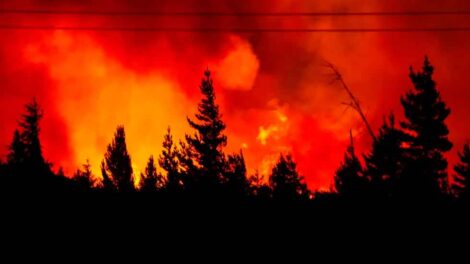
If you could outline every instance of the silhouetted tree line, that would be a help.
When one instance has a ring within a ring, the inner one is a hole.
[[[238,153],[226,154],[224,148],[228,142],[224,132],[226,127],[218,106],[210,72],[206,71],[200,85],[202,97],[195,117],[186,119],[194,131],[176,144],[169,128],[163,139],[163,150],[157,158],[150,156],[145,169],[140,175],[140,184],[136,186],[130,155],[127,151],[125,129],[121,126],[117,127],[112,142],[108,145],[101,164],[101,177],[94,176],[88,160],[71,178],[65,177],[61,171],[54,173],[49,162],[43,158],[39,137],[41,120],[43,113],[36,100],[26,105],[26,111],[19,123],[19,129],[14,132],[6,162],[0,165],[2,192],[30,192],[34,194],[44,192],[96,193],[110,195],[142,195],[175,199],[183,197],[239,201],[252,201],[294,204],[341,202],[377,203],[416,202],[468,202],[470,198],[470,148],[467,143],[459,154],[460,162],[454,169],[453,180],[449,181],[445,154],[453,147],[448,138],[449,132],[445,122],[451,111],[442,100],[433,77],[434,69],[426,56],[421,72],[410,69],[410,76],[413,86],[401,99],[406,119],[397,123],[393,114],[385,118],[370,151],[363,156],[363,163],[355,151],[353,137],[334,178],[334,188],[328,192],[310,192],[296,167],[296,163],[289,154],[281,154],[267,180],[257,173],[248,175],[242,150]]]

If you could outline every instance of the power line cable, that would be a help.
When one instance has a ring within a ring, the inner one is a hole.
[[[217,17],[229,16],[238,17],[290,17],[301,16],[299,17],[316,16],[466,16],[470,15],[470,10],[450,11],[389,11],[367,12],[234,12],[182,11],[110,11],[88,10],[65,10],[43,9],[0,9],[0,14],[29,15],[68,15],[91,16],[168,16],[183,17],[187,16],[194,17],[204,17],[202,16]]]
[[[167,27],[126,27],[114,26],[110,27],[96,26],[62,26],[40,25],[20,25],[9,24],[5,25],[0,25],[0,30],[55,30],[78,31],[111,31],[134,32],[197,32],[218,33],[227,32],[250,33],[261,33],[265,32],[270,33],[356,33],[379,32],[470,32],[470,27],[414,27],[392,28],[331,28],[327,29],[319,28],[189,28]]]

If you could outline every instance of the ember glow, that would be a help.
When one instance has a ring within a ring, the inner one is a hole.
[[[383,116],[393,111],[401,118],[400,97],[411,85],[408,79],[408,66],[419,67],[426,53],[436,68],[436,80],[444,98],[453,111],[449,119],[450,137],[458,148],[470,137],[468,106],[470,99],[468,68],[470,53],[468,32],[286,33],[260,32],[156,32],[69,30],[9,30],[0,30],[0,85],[0,106],[0,145],[8,146],[24,104],[35,96],[45,109],[45,116],[42,128],[42,141],[46,158],[70,174],[88,158],[98,175],[99,163],[117,125],[125,126],[134,169],[138,173],[142,170],[149,155],[158,156],[166,127],[171,126],[175,139],[182,139],[190,131],[185,118],[196,111],[199,95],[198,87],[204,70],[208,67],[213,73],[217,98],[227,125],[228,153],[243,150],[250,173],[256,170],[267,175],[280,152],[291,152],[311,189],[328,188],[348,143],[349,129],[353,130],[359,151],[367,151],[371,143],[357,113],[341,104],[348,101],[347,95],[337,83],[332,82],[330,72],[324,65],[325,60],[335,64],[362,104],[369,120],[374,128],[379,127]],[[77,26],[111,26],[145,27],[149,26],[247,28],[383,28],[447,26],[470,26],[470,16],[422,17],[225,17],[80,16],[71,14],[46,15],[27,14],[0,14],[1,24]],[[200,12],[336,12],[407,11],[425,7],[429,10],[443,10],[437,1],[410,1],[401,4],[382,1],[298,1],[256,1],[204,1],[158,1],[158,5],[149,5],[149,1],[103,1],[93,8],[78,1],[29,1],[10,2],[5,8],[75,10],[137,11],[141,10]],[[445,1],[447,10],[470,10],[470,2],[463,1]],[[451,165],[456,158],[454,151],[449,158]],[[8,149],[2,146],[0,152],[3,157]]]

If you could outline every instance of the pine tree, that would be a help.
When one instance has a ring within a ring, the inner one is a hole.
[[[400,124],[408,133],[411,139],[406,142],[408,146],[407,153],[407,161],[406,170],[400,182],[402,191],[405,195],[409,195],[426,199],[433,197],[438,197],[441,193],[441,184],[447,180],[447,161],[443,154],[452,148],[452,144],[448,138],[449,131],[445,123],[446,118],[450,115],[450,110],[442,100],[433,77],[434,69],[426,56],[421,72],[416,72],[410,67],[410,78],[415,88],[407,92],[405,96],[400,99],[405,112],[406,121]]]
[[[15,130],[12,142],[9,148],[8,161],[9,167],[13,169],[15,174],[22,174],[22,176],[32,177],[37,175],[44,176],[50,176],[52,173],[50,166],[45,160],[43,156],[39,137],[40,133],[40,121],[43,115],[40,106],[34,98],[33,101],[25,106],[26,110],[26,113],[22,115],[22,118],[19,123],[20,127],[20,130]]]
[[[198,107],[198,113],[195,115],[196,121],[187,118],[189,125],[197,132],[192,136],[187,135],[186,139],[189,145],[193,150],[198,165],[200,169],[198,182],[205,188],[212,190],[223,181],[223,173],[225,170],[225,158],[223,150],[227,143],[227,138],[223,133],[225,125],[221,118],[222,116],[219,111],[219,107],[215,102],[215,94],[211,77],[210,72],[207,70],[201,84],[200,89],[203,97]]]
[[[135,190],[133,178],[133,170],[131,164],[131,159],[128,153],[126,144],[124,127],[119,126],[116,131],[112,143],[108,145],[107,150],[105,154],[103,165],[104,165],[102,171],[105,180],[109,175],[112,180],[118,191],[126,193],[131,192]]]
[[[404,164],[404,154],[403,143],[407,137],[401,130],[395,127],[395,118],[393,114],[389,116],[388,123],[386,119],[379,131],[377,138],[373,143],[372,150],[370,154],[364,156],[366,165],[365,174],[369,182],[368,187],[368,191],[375,199],[380,198],[391,198],[396,187],[396,185],[402,173]]]
[[[156,166],[154,160],[153,156],[150,156],[145,169],[145,172],[141,174],[140,189],[143,192],[148,192],[146,193],[154,192],[162,188],[163,184],[162,178],[161,175],[157,174]]]
[[[169,192],[173,192],[181,190],[183,186],[183,183],[181,175],[179,171],[178,151],[175,145],[174,146],[173,138],[171,133],[171,129],[168,127],[166,135],[164,137],[163,145],[163,149],[158,161],[160,166],[166,173],[166,188]]]
[[[19,130],[15,130],[12,142],[9,147],[9,153],[7,157],[7,161],[10,166],[18,167],[19,166],[24,166],[25,161],[26,157],[26,147],[22,140]]]
[[[25,147],[26,155],[26,159],[29,166],[34,169],[38,172],[44,173],[49,171],[49,167],[42,155],[42,151],[39,137],[40,131],[40,122],[43,116],[43,112],[35,98],[33,101],[25,106],[26,110],[26,114],[23,114],[22,119],[19,124],[22,130],[21,137]]]
[[[455,182],[453,187],[457,194],[459,199],[469,202],[470,198],[470,148],[469,144],[465,144],[462,152],[457,155],[459,155],[460,163],[455,165],[454,169],[457,174],[453,177]]]
[[[39,137],[40,133],[40,122],[43,115],[40,106],[34,98],[31,103],[25,105],[26,112],[22,117],[19,123],[20,130],[15,130],[12,142],[9,147],[9,153],[7,157],[9,170],[12,176],[16,176],[16,180],[23,180],[28,178],[28,182],[18,182],[25,187],[30,186],[35,186],[39,189],[43,188],[37,184],[49,185],[43,181],[41,182],[37,176],[52,176],[53,174],[50,168],[50,164],[46,162],[42,154],[41,146]]]
[[[359,160],[356,155],[352,138],[352,133],[351,136],[351,141],[345,154],[344,159],[340,167],[336,172],[334,180],[337,193],[342,197],[353,200],[354,199],[362,198],[365,194],[366,179],[363,175],[363,169],[361,165]]]
[[[91,165],[88,159],[87,159],[85,164],[82,165],[82,169],[77,170],[73,178],[74,181],[78,186],[81,190],[89,190],[94,187],[95,182],[91,169]]]
[[[238,154],[233,154],[228,156],[227,165],[227,170],[225,173],[225,180],[226,178],[225,184],[227,188],[229,195],[240,196],[247,196],[249,189],[249,183],[246,174],[246,166],[244,157],[242,151]]]
[[[303,177],[298,174],[296,167],[296,163],[292,159],[290,155],[285,156],[281,154],[279,159],[277,163],[272,170],[272,172],[269,179],[269,183],[272,190],[273,199],[280,201],[287,202],[291,202],[303,200],[307,200],[310,194],[304,181]]]

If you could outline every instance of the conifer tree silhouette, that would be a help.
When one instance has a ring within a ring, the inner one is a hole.
[[[25,112],[22,116],[19,122],[20,130],[15,130],[12,142],[9,147],[9,152],[7,156],[7,169],[11,186],[18,191],[24,192],[42,192],[48,190],[56,190],[64,187],[63,182],[55,181],[54,176],[49,163],[47,163],[42,154],[40,139],[40,124],[43,114],[42,110],[34,97],[31,102],[25,105]]]
[[[170,127],[168,127],[167,132],[164,137],[163,145],[163,149],[158,161],[160,166],[166,173],[166,184],[165,188],[166,188],[168,192],[175,192],[180,191],[183,187],[183,181],[179,169],[178,151],[173,141],[173,137],[172,136]]]
[[[470,148],[469,144],[465,144],[462,151],[458,154],[460,161],[457,165],[455,165],[454,169],[457,174],[454,177],[455,184],[454,182],[453,188],[458,196],[459,199],[469,203],[470,199]]]
[[[228,155],[227,164],[227,170],[225,173],[225,185],[227,188],[229,195],[238,196],[247,196],[249,191],[249,183],[246,174],[246,166],[244,157],[242,151],[239,152],[241,153],[237,154]]]
[[[131,159],[128,153],[126,144],[124,127],[118,126],[115,133],[112,143],[108,145],[102,165],[102,171],[104,182],[108,177],[111,178],[115,186],[119,192],[127,193],[132,192],[135,190],[133,178],[133,170],[131,164]]]
[[[26,157],[26,147],[21,138],[21,136],[19,130],[15,130],[12,142],[9,147],[9,152],[7,157],[7,161],[10,166],[18,167],[20,166],[24,166],[25,161]]]
[[[401,103],[404,109],[406,121],[401,123],[402,128],[409,133],[410,138],[407,142],[407,162],[406,169],[400,182],[402,194],[421,199],[436,198],[440,196],[442,183],[447,180],[447,161],[443,154],[452,148],[452,144],[448,138],[449,131],[445,123],[446,118],[450,115],[450,110],[442,100],[433,77],[434,68],[430,63],[428,57],[425,57],[422,71],[416,72],[410,67],[410,78],[415,88],[407,92],[401,99]]]
[[[95,180],[92,174],[91,167],[91,165],[88,159],[87,159],[85,164],[82,165],[82,169],[77,170],[73,178],[73,179],[78,186],[79,190],[88,190],[94,187],[95,183]]]
[[[149,193],[154,192],[162,188],[164,183],[163,182],[161,175],[158,174],[157,171],[153,156],[150,156],[147,163],[144,173],[141,173],[140,187],[140,191]]]
[[[304,200],[308,200],[310,194],[304,181],[303,177],[298,174],[296,167],[296,163],[292,159],[290,155],[285,156],[281,154],[279,159],[277,163],[272,170],[269,180],[270,186],[271,186],[273,199],[277,201],[288,202],[294,202]]]
[[[364,197],[365,193],[366,180],[363,174],[363,169],[358,158],[356,157],[351,131],[350,133],[350,143],[344,156],[344,159],[338,170],[337,170],[334,178],[336,190],[341,197],[352,200]]]
[[[42,154],[42,150],[39,135],[40,137],[40,122],[43,116],[42,110],[34,97],[32,101],[25,105],[26,113],[22,115],[19,125],[21,130],[15,130],[13,140],[9,148],[10,152],[8,155],[8,159],[9,165],[17,168],[21,168],[21,174],[28,177],[41,176],[51,176],[52,172],[49,165],[45,160]]]
[[[375,199],[379,198],[384,199],[390,199],[396,189],[396,185],[402,173],[404,165],[404,154],[403,143],[407,138],[403,131],[395,126],[395,118],[392,113],[387,120],[384,121],[379,131],[376,141],[373,142],[372,150],[369,154],[364,156],[366,166],[365,170],[365,174],[369,182],[368,185],[368,191],[373,197]]]
[[[9,147],[9,152],[7,156],[8,163],[6,169],[11,186],[10,190],[22,192],[33,192],[39,194],[43,194],[52,192],[56,193],[68,190],[72,187],[71,182],[63,173],[60,168],[55,175],[51,169],[51,164],[47,162],[43,156],[40,138],[40,123],[43,116],[43,111],[34,97],[31,102],[25,105],[25,112],[22,116],[19,122],[19,129],[15,130],[12,142]]]
[[[223,174],[226,166],[225,157],[223,150],[227,143],[227,138],[223,133],[225,125],[221,118],[223,118],[219,111],[219,107],[215,101],[216,98],[210,71],[206,70],[200,86],[200,90],[203,96],[198,106],[198,113],[195,115],[196,121],[187,118],[190,127],[196,130],[193,136],[187,135],[186,140],[194,155],[196,161],[199,168],[199,173],[197,181],[203,189],[214,191],[220,184],[223,180]]]
[[[25,144],[27,154],[32,166],[38,166],[38,168],[46,164],[42,154],[42,151],[39,137],[40,129],[40,121],[43,116],[42,110],[36,100],[37,99],[33,99],[33,101],[26,105],[26,112],[23,116],[23,120],[20,122],[20,126],[22,129],[22,139]]]

